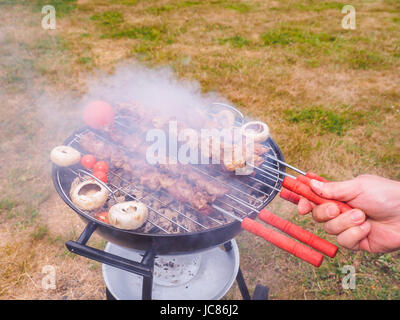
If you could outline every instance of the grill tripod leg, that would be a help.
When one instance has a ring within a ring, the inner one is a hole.
[[[269,289],[268,287],[258,284],[257,285],[253,294],[253,298],[251,298],[250,294],[244,279],[243,274],[240,268],[240,266],[238,272],[236,279],[237,283],[243,299],[246,300],[266,300],[268,299]],[[224,244],[226,251],[230,251],[232,249],[232,245],[231,242],[228,242]]]
[[[116,300],[116,299],[111,293],[106,286],[106,299],[109,300]]]
[[[239,266],[239,268],[238,273],[236,279],[239,289],[244,300],[251,300],[251,298],[246,284],[241,270]]]
[[[246,284],[241,270],[239,266],[239,268],[238,273],[236,277],[236,280],[243,299],[246,300],[251,300],[251,298]],[[224,243],[224,247],[226,251],[230,251],[232,249],[232,245],[231,241]]]
[[[258,284],[257,285],[253,294],[253,300],[268,300],[269,288],[265,286]]]

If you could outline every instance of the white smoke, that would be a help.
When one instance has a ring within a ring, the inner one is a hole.
[[[88,91],[82,101],[83,105],[94,100],[103,100],[111,104],[121,102],[133,101],[142,105],[147,108],[151,108],[161,113],[165,113],[177,115],[181,112],[186,112],[195,107],[209,106],[215,102],[226,102],[226,99],[215,93],[209,93],[205,94],[201,92],[201,87],[198,82],[178,79],[170,67],[165,67],[153,69],[147,68],[136,63],[132,63],[118,66],[114,73],[108,76],[96,74],[88,83]]]

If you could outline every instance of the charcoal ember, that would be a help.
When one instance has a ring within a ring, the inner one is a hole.
[[[200,231],[200,226],[195,223],[196,217],[186,212],[185,215],[181,214],[176,211],[166,208],[159,210],[165,218],[161,217],[159,222],[162,227],[172,233],[183,232],[186,230],[196,231]],[[179,227],[181,226],[185,228],[185,229]]]

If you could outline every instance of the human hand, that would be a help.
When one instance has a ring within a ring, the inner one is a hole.
[[[361,175],[354,179],[341,182],[331,182],[323,183],[319,181],[312,180],[310,185],[314,192],[322,197],[342,201],[347,203],[355,209],[340,214],[339,208],[334,203],[326,203],[316,206],[304,198],[299,201],[298,210],[300,214],[305,214],[311,211],[314,219],[318,222],[324,222],[325,231],[329,234],[336,235],[338,244],[346,248],[354,250],[364,250],[370,252],[388,252],[400,249],[400,182],[395,181],[372,175]]]

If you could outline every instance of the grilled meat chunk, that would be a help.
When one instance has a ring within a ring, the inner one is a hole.
[[[81,137],[79,142],[82,147],[89,153],[93,154],[97,159],[101,159],[102,160],[110,158],[111,154],[113,151],[111,146],[110,146],[104,141],[96,137],[96,135],[92,132],[88,132]]]
[[[160,174],[154,170],[149,170],[140,176],[140,183],[145,186],[152,190],[159,190],[160,186]]]

